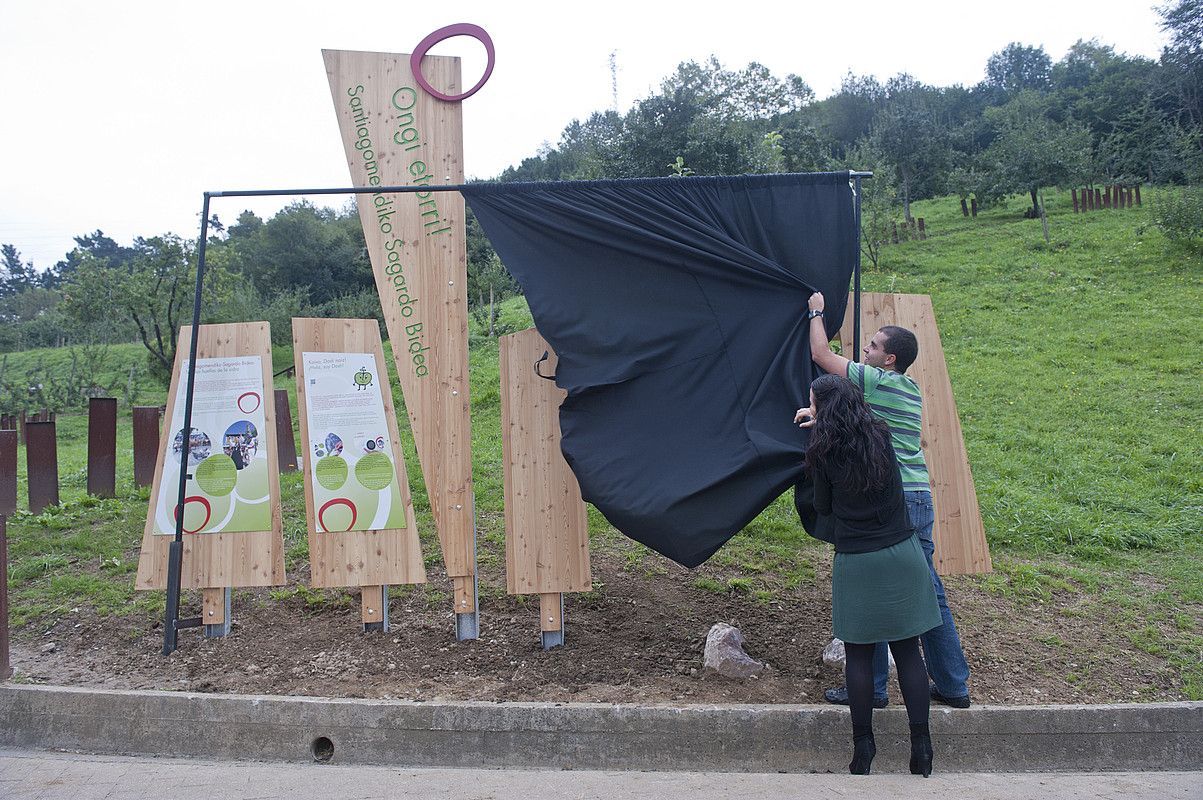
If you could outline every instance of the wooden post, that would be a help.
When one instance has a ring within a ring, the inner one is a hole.
[[[0,430],[0,516],[10,516],[16,513],[17,507],[17,454],[18,450],[17,435],[16,430]]]
[[[978,209],[978,204],[976,198],[971,198],[970,202],[971,204],[971,214],[974,219],[977,215]]]
[[[969,217],[969,212],[966,198],[960,198],[960,204],[962,212],[964,217]]]
[[[564,628],[563,593],[541,593],[540,598],[540,628],[542,643],[545,651],[564,644]]]
[[[0,514],[0,680],[5,680],[13,674],[10,661],[10,646],[8,596],[8,557],[6,523],[6,515]]]
[[[1079,205],[1077,189],[1075,188],[1071,188],[1072,201],[1073,207],[1073,211],[1075,214],[1079,213]]]
[[[1102,199],[1102,190],[1096,187],[1093,192],[1094,202],[1094,210],[1100,210],[1103,208]]]
[[[361,620],[364,632],[377,631],[385,632],[390,631],[388,609],[388,585],[366,585],[361,587]]]
[[[1141,199],[1140,186],[1138,183],[1134,188],[1135,203],[1137,207],[1142,205]]]
[[[921,241],[926,240],[925,218],[917,218],[918,230],[919,238]]]
[[[1108,184],[1103,193],[1103,209],[1108,210],[1112,209],[1112,187]]]
[[[59,504],[59,492],[55,424],[52,420],[45,422],[27,422],[25,427],[26,433],[27,479],[30,512],[39,515],[47,506]]]
[[[224,638],[230,634],[232,621],[231,610],[232,591],[230,587],[211,587],[202,589],[202,620],[207,638]]]
[[[1126,188],[1121,186],[1116,187],[1117,204],[1117,208],[1122,209],[1126,208]]]
[[[87,493],[101,497],[115,497],[115,491],[117,404],[116,398],[89,398],[87,471]]]
[[[133,407],[133,434],[134,480],[136,487],[149,486],[153,482],[160,437],[160,407]]]
[[[297,457],[291,412],[287,390],[283,389],[275,389],[274,394],[276,413],[277,441],[279,445],[279,468],[281,474],[295,472],[297,468]]]

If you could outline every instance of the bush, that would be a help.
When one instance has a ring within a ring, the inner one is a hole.
[[[1203,248],[1203,189],[1193,188],[1174,192],[1167,192],[1153,208],[1152,215],[1154,223],[1170,241],[1183,244],[1194,249]]]

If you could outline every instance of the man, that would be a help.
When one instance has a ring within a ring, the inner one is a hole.
[[[897,326],[887,326],[877,331],[863,351],[864,363],[856,363],[831,351],[824,325],[824,296],[817,292],[811,295],[808,304],[809,335],[813,361],[826,372],[845,376],[861,389],[873,413],[888,424],[899,465],[910,523],[924,550],[935,589],[943,624],[921,636],[929,675],[932,679],[931,700],[958,708],[968,708],[970,704],[967,682],[969,670],[942,583],[933,565],[934,542],[932,534],[934,518],[928,473],[920,443],[921,433],[922,398],[917,384],[904,374],[918,355],[917,339],[911,331]],[[887,706],[888,655],[886,643],[878,643],[874,655],[874,705],[879,708]],[[846,686],[825,690],[825,698],[831,703],[848,704]],[[805,428],[815,424],[803,414],[803,408],[795,420]]]

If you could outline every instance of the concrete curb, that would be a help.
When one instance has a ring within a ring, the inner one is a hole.
[[[685,770],[768,772],[845,771],[850,752],[850,724],[845,707],[792,705],[660,706],[585,704],[419,702],[102,690],[3,684],[0,688],[0,746],[102,753],[278,761],[311,761],[320,738],[332,745],[332,763],[421,767],[501,767],[612,770]],[[1203,702],[1091,706],[980,707],[960,711],[933,707],[931,723],[939,770],[945,772],[1203,770]],[[874,772],[906,772],[909,749],[905,711],[894,707],[874,713],[878,750]]]

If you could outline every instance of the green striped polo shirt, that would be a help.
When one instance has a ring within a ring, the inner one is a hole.
[[[900,471],[904,491],[930,490],[929,476],[921,444],[922,398],[920,390],[914,380],[903,374],[849,361],[846,377],[861,389],[872,412],[888,424]]]

